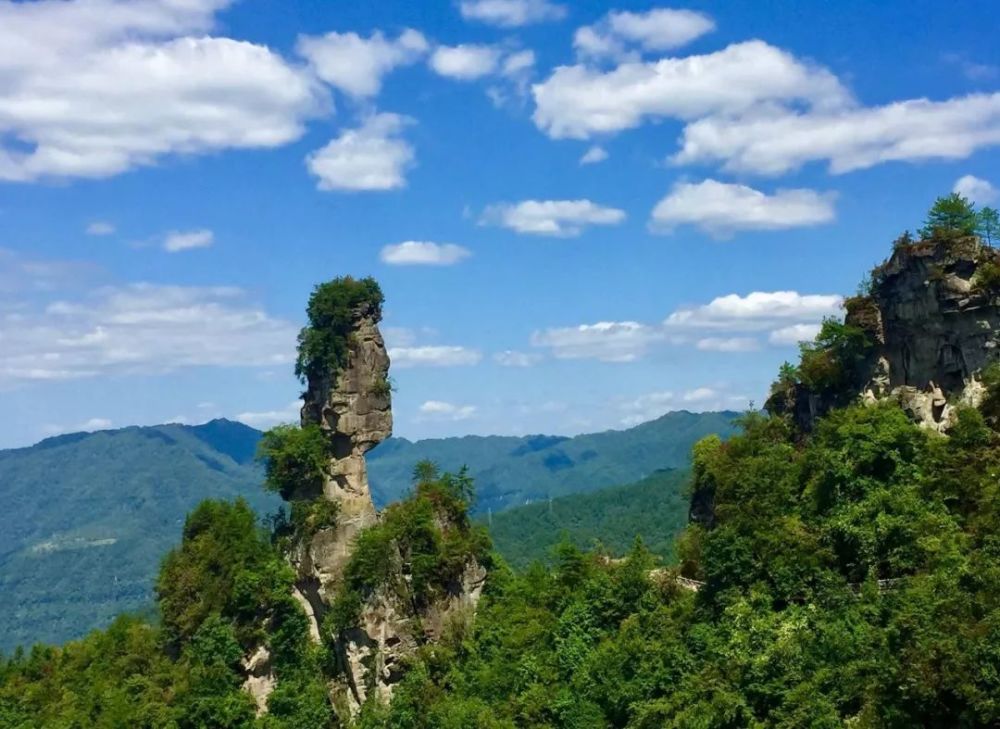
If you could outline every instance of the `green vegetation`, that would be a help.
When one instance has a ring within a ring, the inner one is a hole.
[[[725,443],[711,438],[696,450],[694,487],[714,489],[714,527],[690,526],[679,544],[683,572],[706,583],[697,594],[681,589],[668,572],[649,572],[654,560],[640,544],[621,565],[562,546],[551,571],[537,566],[518,576],[498,572],[490,581],[473,630],[425,651],[384,712],[371,707],[362,724],[368,728],[549,727],[827,727],[994,726],[1000,719],[1000,533],[1000,446],[976,411],[964,410],[953,438],[921,431],[894,404],[834,410],[803,443],[783,419],[750,413],[742,421],[743,433]],[[880,590],[876,580],[894,580]]]
[[[581,435],[572,438],[538,435],[522,437],[480,436],[413,441],[397,438],[388,439],[368,454],[368,473],[376,504],[387,504],[402,497],[410,487],[414,464],[423,459],[438,464],[443,470],[455,472],[465,464],[476,484],[477,496],[473,511],[480,515],[491,509],[494,513],[525,504],[634,482],[664,468],[680,469],[689,466],[691,446],[707,434],[718,433],[724,437],[735,431],[733,421],[737,414],[732,412],[698,413],[677,411],[626,430]]]
[[[975,235],[979,222],[974,205],[964,197],[957,193],[952,193],[946,196],[938,198],[929,211],[920,232],[922,238],[946,237],[954,235]]]
[[[294,373],[304,382],[311,380],[321,381],[328,377],[332,382],[338,372],[346,366],[349,349],[349,337],[356,324],[357,312],[364,311],[372,317],[376,323],[381,320],[381,307],[385,299],[378,284],[373,278],[355,279],[347,275],[316,286],[310,298],[307,308],[308,324],[301,330],[298,340],[298,355]]]
[[[264,433],[258,445],[257,456],[265,465],[265,478],[264,485],[267,490],[278,493],[286,500],[291,500],[297,492],[313,496],[322,491],[326,470],[330,455],[329,439],[319,425],[312,424],[302,427],[288,424],[277,426]]]
[[[438,476],[432,465],[424,464],[411,496],[403,501],[392,504],[382,514],[379,523],[360,532],[344,574],[344,585],[332,608],[329,626],[332,632],[340,632],[354,625],[363,601],[381,588],[391,589],[408,604],[423,606],[444,595],[460,578],[470,558],[487,567],[491,562],[491,544],[484,528],[472,526],[468,516],[468,506],[473,496],[472,481],[466,471]]]
[[[508,510],[491,517],[489,531],[497,552],[515,569],[525,569],[538,560],[550,564],[557,548],[564,540],[581,549],[595,549],[615,557],[623,555],[630,549],[637,535],[641,537],[652,553],[666,559],[673,559],[674,541],[687,522],[689,473],[685,471],[660,471],[636,483],[537,503]]]
[[[1000,212],[991,207],[985,206],[978,212],[977,219],[976,233],[990,245],[1000,237]]]
[[[260,432],[238,423],[217,420],[201,426],[169,425],[54,437],[30,448],[0,452],[0,482],[3,486],[4,509],[0,510],[0,652],[37,642],[60,644],[110,624],[116,615],[150,608],[158,566],[166,553],[179,542],[186,515],[204,498],[229,499],[244,496],[258,514],[276,510],[281,500],[261,490],[262,472],[253,459]]]
[[[0,481],[3,485],[5,509],[0,510],[0,652],[36,642],[61,643],[108,624],[119,614],[152,606],[157,567],[164,554],[178,542],[186,514],[205,498],[246,498],[259,515],[276,512],[282,500],[260,489],[264,471],[253,459],[262,434],[242,424],[221,420],[198,426],[172,425],[60,436],[26,449],[0,452]],[[734,413],[685,414],[681,411],[628,430],[564,438],[547,436],[454,438],[416,442],[390,439],[368,454],[370,479],[378,506],[403,497],[411,486],[413,465],[422,459],[432,459],[453,472],[466,462],[477,485],[477,510],[495,512],[524,503],[633,482],[661,468],[685,468],[692,444],[707,433],[732,433]],[[291,503],[284,517],[293,521],[304,507]]]
[[[119,618],[105,631],[97,631],[62,648],[37,648],[0,661],[0,727],[130,727],[314,729],[331,726],[333,719],[323,679],[324,651],[308,641],[306,618],[291,594],[292,572],[257,525],[251,508],[242,499],[234,503],[207,501],[198,506],[185,523],[182,545],[167,556],[157,584],[162,628],[132,617]],[[254,701],[242,687],[241,660],[261,646],[271,653],[271,667],[278,682],[266,717],[257,721]]]

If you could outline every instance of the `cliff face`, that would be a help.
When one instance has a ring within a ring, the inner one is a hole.
[[[309,618],[311,640],[329,645],[336,660],[336,671],[330,683],[331,698],[338,713],[354,715],[370,696],[388,702],[394,685],[402,678],[404,663],[420,646],[437,639],[448,624],[469,617],[475,610],[487,573],[475,557],[467,557],[445,586],[420,600],[414,598],[412,557],[406,544],[392,542],[375,560],[367,559],[365,564],[379,573],[382,581],[377,589],[358,591],[347,571],[364,533],[382,528],[383,517],[375,510],[368,483],[365,454],[392,434],[391,395],[388,376],[390,362],[379,327],[379,306],[364,304],[352,310],[343,366],[336,372],[313,370],[309,372],[301,415],[302,427],[318,425],[327,437],[329,457],[321,493],[297,491],[292,499],[314,506],[326,500],[332,508],[332,523],[314,530],[299,526],[288,555],[297,573],[295,596]],[[463,512],[461,523],[453,523],[448,513],[435,514],[433,526],[439,540],[446,540],[449,534],[467,534],[470,525]],[[347,595],[361,602],[349,627],[327,619]]]
[[[310,376],[301,413],[302,426],[318,424],[328,436],[331,454],[321,497],[337,504],[338,510],[335,527],[321,530],[300,546],[295,558],[300,575],[304,582],[304,591],[317,613],[322,611],[317,599],[330,602],[352,545],[360,529],[376,524],[377,518],[368,483],[365,454],[392,434],[391,394],[388,384],[389,358],[378,326],[377,313],[369,306],[356,311],[353,330],[348,340],[347,366],[332,378],[327,374]]]
[[[986,275],[1000,265],[1000,253],[971,237],[927,240],[898,246],[889,259],[873,271],[871,294],[846,301],[845,323],[863,331],[872,345],[864,360],[849,373],[847,387],[836,392],[799,383],[777,390],[765,405],[770,412],[791,414],[802,430],[810,430],[816,418],[858,396],[869,402],[891,396],[917,421],[926,427],[943,432],[951,425],[957,403],[977,405],[984,391],[977,378],[984,367],[1000,358],[1000,293]]]

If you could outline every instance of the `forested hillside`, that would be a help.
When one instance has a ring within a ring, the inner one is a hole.
[[[686,470],[663,470],[635,483],[518,507],[492,516],[488,521],[490,534],[496,549],[513,568],[520,571],[538,560],[550,564],[556,556],[556,547],[565,542],[586,550],[598,548],[614,557],[623,556],[633,545],[638,535],[651,553],[662,560],[670,561],[674,555],[674,541],[687,522],[690,472]]]
[[[467,466],[477,485],[477,499],[473,507],[475,512],[497,511],[535,501],[628,483],[641,479],[662,468],[683,468],[689,463],[691,445],[704,436],[714,433],[724,437],[733,432],[734,412],[695,413],[676,411],[626,430],[580,435],[570,438],[553,436],[491,437],[471,436],[413,442],[396,438],[386,441],[369,454],[369,474],[376,503],[383,504],[400,497],[409,486],[413,465],[420,460],[430,460],[449,472]]]
[[[157,567],[167,551],[177,543],[186,514],[205,498],[245,498],[261,514],[276,510],[279,500],[260,489],[260,471],[252,459],[260,433],[241,424],[219,421],[200,426],[169,425],[63,436],[46,440],[32,448],[0,452],[0,480],[5,504],[0,513],[0,651],[39,641],[57,643],[79,636],[95,626],[104,625],[120,613],[150,605]]]
[[[40,641],[59,643],[108,623],[117,614],[150,606],[158,561],[179,539],[185,515],[202,499],[244,497],[261,517],[277,509],[280,501],[261,490],[263,475],[253,456],[262,433],[239,423],[218,419],[201,426],[168,425],[57,436],[27,448],[0,452],[0,481],[6,504],[0,515],[0,651]],[[466,464],[477,481],[479,512],[502,509],[540,499],[626,483],[663,468],[685,466],[691,445],[706,433],[731,433],[734,414],[677,412],[630,429],[573,437],[465,437],[414,442],[391,438],[368,455],[375,502],[381,506],[400,497],[410,488],[413,467],[419,460],[432,460],[455,472]]]

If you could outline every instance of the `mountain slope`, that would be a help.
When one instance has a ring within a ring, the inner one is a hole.
[[[251,457],[259,433],[238,423],[217,422],[195,427],[169,425],[63,436],[44,441],[31,448],[0,452],[0,479],[5,505],[0,516],[0,650],[35,641],[60,642],[106,622],[119,613],[149,603],[153,578],[163,555],[178,541],[185,516],[201,499],[245,497],[259,513],[276,510],[279,501],[259,489],[260,475]]]
[[[262,474],[252,459],[261,433],[240,423],[218,420],[198,426],[169,425],[57,436],[28,448],[0,452],[0,486],[5,508],[0,511],[0,651],[39,641],[59,643],[108,622],[118,613],[150,604],[153,577],[164,553],[177,543],[185,515],[202,499],[245,497],[260,515],[275,511],[281,502],[261,489]],[[447,471],[468,465],[476,481],[479,512],[498,511],[528,502],[632,482],[660,469],[685,466],[691,445],[705,433],[731,433],[733,413],[693,414],[679,411],[628,430],[578,436],[470,437],[420,441],[389,439],[368,455],[374,501],[381,507],[409,491],[414,463],[430,458]]]
[[[398,498],[409,486],[413,466],[419,459],[429,459],[445,470],[455,470],[467,464],[476,482],[476,512],[497,511],[540,500],[634,482],[664,468],[682,468],[688,463],[691,446],[705,435],[717,433],[724,437],[734,432],[735,412],[697,413],[678,411],[629,429],[582,435],[571,438],[547,436],[508,437],[493,436],[485,437],[473,436],[412,442],[402,439],[390,439],[369,454],[369,476],[376,502],[383,504]]]
[[[674,540],[687,523],[689,473],[685,470],[663,470],[635,483],[518,507],[492,516],[488,521],[490,534],[497,550],[515,569],[523,569],[535,561],[549,562],[555,547],[565,538],[581,549],[590,549],[598,542],[614,556],[624,555],[633,544],[636,536],[641,536],[648,549],[656,555],[668,559],[672,557]]]

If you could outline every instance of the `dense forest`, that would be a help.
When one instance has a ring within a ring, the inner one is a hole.
[[[515,571],[490,552],[486,534],[467,519],[473,486],[466,474],[438,474],[430,463],[416,468],[413,492],[358,538],[338,604],[324,624],[324,641],[310,642],[306,615],[290,594],[293,576],[281,552],[290,521],[300,530],[320,527],[338,515],[309,506],[262,528],[246,503],[205,502],[188,517],[181,545],[164,560],[157,587],[160,620],[154,625],[130,616],[63,648],[37,647],[0,663],[0,725],[15,727],[330,727],[346,714],[330,705],[325,686],[338,669],[325,637],[351,626],[360,598],[376,589],[398,589],[417,602],[441,590],[470,553],[490,570],[474,621],[451,623],[411,658],[389,704],[368,700],[353,723],[364,729],[759,727],[988,727],[1000,725],[1000,372],[995,364],[981,374],[984,395],[978,407],[956,401],[947,435],[919,425],[893,400],[839,402],[804,428],[791,413],[747,412],[730,440],[708,435],[694,447],[691,472],[692,520],[677,539],[674,566],[663,568],[640,539],[622,560],[563,540],[550,562]],[[874,344],[863,330],[829,319],[815,342],[803,346],[801,363],[784,367],[773,391],[823,386],[837,395]],[[278,679],[263,716],[243,688],[249,653],[266,644]],[[412,573],[393,585],[384,560],[391,551],[406,555]]]
[[[514,570],[524,570],[536,561],[551,565],[560,544],[566,542],[584,550],[596,549],[614,556],[624,555],[631,547],[637,535],[641,536],[648,549],[660,559],[673,560],[675,539],[687,523],[689,474],[687,470],[665,469],[635,483],[592,492],[572,495],[511,509],[479,520],[487,524],[495,549]]]

